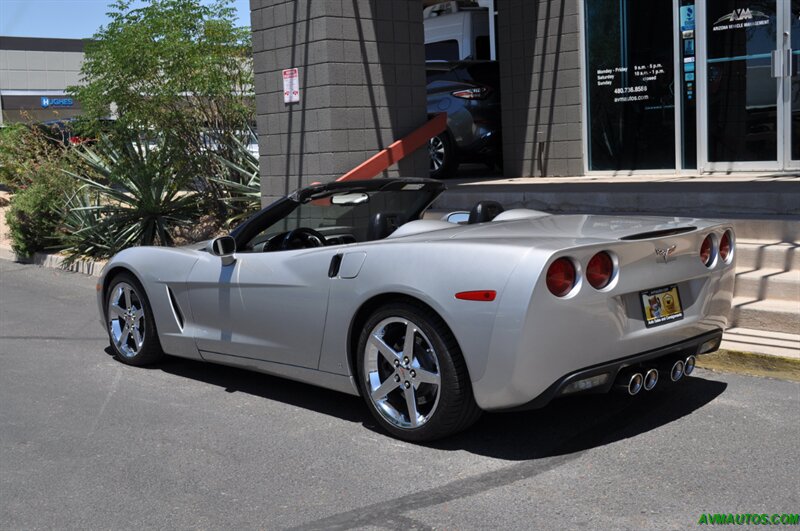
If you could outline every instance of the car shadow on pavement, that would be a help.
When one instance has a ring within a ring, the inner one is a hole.
[[[575,453],[633,437],[659,428],[689,415],[711,402],[725,391],[727,383],[691,376],[675,384],[663,384],[661,388],[632,397],[620,394],[590,395],[555,400],[542,409],[522,412],[486,414],[468,431],[429,446],[450,450],[464,450],[485,456],[509,460],[527,460]]]
[[[632,397],[620,394],[590,395],[555,400],[543,409],[508,413],[485,413],[477,423],[463,433],[424,446],[445,451],[462,450],[489,457],[514,461],[536,459],[579,452],[636,436],[659,428],[689,415],[711,402],[725,391],[727,383],[691,376],[675,384],[660,384],[655,390]],[[212,385],[231,393],[240,392],[310,410],[360,425],[382,436],[387,437],[370,415],[361,398],[286,379],[237,368],[168,356],[163,362],[151,368]],[[108,347],[106,353],[114,355]]]
[[[361,398],[299,382],[248,370],[195,360],[166,356],[160,363],[142,369],[160,370],[166,373],[216,386],[228,393],[242,393],[295,406],[356,423],[372,423],[372,419]],[[104,351],[113,357],[113,351],[108,346]]]

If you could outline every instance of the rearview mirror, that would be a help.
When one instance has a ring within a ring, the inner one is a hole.
[[[331,202],[336,205],[347,205],[345,206],[356,205],[366,203],[369,201],[369,195],[365,193],[348,193],[344,194],[340,194],[331,196]]]
[[[458,212],[453,212],[445,216],[444,219],[445,221],[456,224],[464,224],[468,222],[469,218],[469,212],[463,211],[456,211]]]
[[[220,257],[224,267],[232,264],[236,261],[233,255],[236,251],[236,242],[234,238],[230,236],[223,236],[212,239],[208,246],[208,250],[212,255]]]

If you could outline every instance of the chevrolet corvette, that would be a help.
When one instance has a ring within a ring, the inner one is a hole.
[[[469,428],[482,412],[538,408],[562,396],[617,391],[633,395],[672,385],[693,371],[697,356],[717,350],[731,305],[734,282],[735,240],[730,223],[693,218],[586,215],[554,215],[527,209],[504,210],[497,202],[479,201],[469,212],[433,220],[423,213],[444,190],[443,183],[426,179],[378,179],[308,186],[272,203],[226,235],[188,247],[137,247],[121,251],[108,262],[98,283],[98,309],[113,350],[120,362],[138,366],[156,363],[164,354],[251,369],[363,397],[369,411],[387,432],[406,441],[429,441]]]

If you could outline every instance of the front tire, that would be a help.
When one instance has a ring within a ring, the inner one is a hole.
[[[397,438],[414,442],[430,441],[448,436],[467,428],[479,418],[481,412],[474,400],[466,366],[456,341],[442,320],[432,311],[419,305],[405,302],[399,302],[379,308],[367,321],[359,338],[358,355],[358,371],[361,390],[370,412],[384,429]]]
[[[132,274],[123,272],[113,278],[106,295],[106,325],[111,347],[119,361],[134,366],[142,366],[155,363],[164,356],[157,335],[155,323],[149,302],[142,286]]]

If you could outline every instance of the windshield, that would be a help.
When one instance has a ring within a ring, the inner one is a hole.
[[[269,241],[296,229],[302,228],[315,230],[325,236],[328,245],[362,242],[384,238],[404,223],[418,218],[425,207],[438,195],[424,185],[413,183],[399,184],[391,189],[371,190],[327,190],[292,201],[290,211],[282,218],[265,227],[245,245],[250,250],[271,250],[275,246],[269,246]]]

